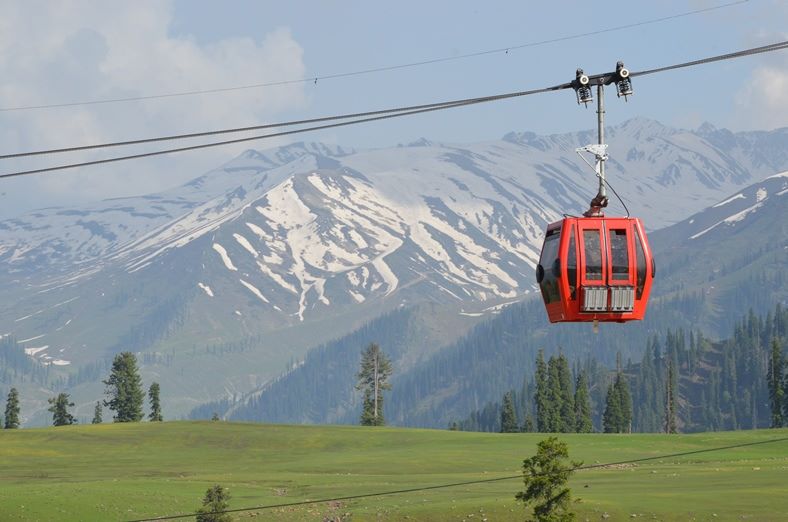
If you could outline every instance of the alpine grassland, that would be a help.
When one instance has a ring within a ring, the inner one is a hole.
[[[382,427],[277,425],[233,423],[219,421],[105,424],[0,431],[0,520],[37,520],[124,521],[196,512],[207,489],[217,484],[229,489],[231,509],[407,490],[396,494],[267,509],[259,508],[233,514],[234,519],[295,520],[524,520],[525,510],[514,498],[523,487],[520,466],[547,434],[498,434]],[[788,429],[674,435],[650,434],[559,434],[568,444],[571,459],[594,465],[744,444],[748,446],[577,471],[570,480],[578,520],[724,520],[788,521]],[[418,488],[499,478],[503,480],[435,489]],[[752,445],[777,439],[782,441]]]

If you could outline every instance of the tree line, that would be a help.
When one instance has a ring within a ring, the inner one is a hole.
[[[103,406],[114,412],[113,422],[140,422],[144,416],[143,411],[144,393],[135,355],[130,352],[122,352],[115,357],[107,380],[101,381],[105,384],[107,400],[96,402],[92,423],[98,424],[103,422]],[[47,401],[50,405],[48,411],[52,413],[54,426],[74,425],[77,421],[68,409],[75,406],[68,393],[60,393]],[[20,427],[20,398],[17,388],[11,388],[8,395],[2,424],[5,429],[16,429]],[[152,422],[162,422],[163,418],[160,397],[160,385],[154,381],[147,390],[150,408],[148,419]]]
[[[571,396],[575,403],[575,431],[579,419],[587,416],[578,413],[577,396],[590,398],[591,422],[597,432],[664,432],[750,429],[788,425],[788,365],[785,354],[785,339],[788,332],[788,311],[779,304],[763,318],[750,312],[735,324],[731,338],[714,343],[698,332],[670,329],[662,337],[651,335],[639,362],[623,362],[619,353],[615,371],[606,368],[592,357],[574,363],[571,373],[562,353],[545,363],[543,353],[537,354],[533,376],[524,377],[522,389],[505,392],[499,402],[488,403],[464,420],[450,424],[450,428],[474,431],[540,431],[561,432],[572,431]],[[580,412],[586,400],[580,399]],[[574,381],[574,389],[567,385]]]
[[[527,432],[570,433],[589,433],[593,431],[592,411],[587,369],[581,369],[573,376],[567,358],[561,353],[544,361],[544,350],[539,350],[535,364],[534,388],[529,396],[527,390],[522,394],[532,400],[533,408],[524,415],[522,424],[518,420],[515,392],[510,390],[503,395],[500,408],[500,431],[504,433]],[[608,386],[603,417],[603,431],[610,433],[630,432],[632,421],[632,401],[626,378],[619,367],[613,382]],[[460,425],[453,423],[451,429],[465,429],[470,426],[468,421]]]

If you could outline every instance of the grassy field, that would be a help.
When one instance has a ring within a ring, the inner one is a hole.
[[[155,424],[123,424],[0,431],[0,520],[127,520],[194,512],[207,488],[217,483],[231,489],[231,509],[378,492],[518,475],[522,460],[533,453],[541,434],[485,434],[413,429],[237,424],[221,422],[171,422]],[[722,520],[788,521],[788,441],[624,466],[577,472],[571,482],[574,496],[581,499],[576,505],[579,520]],[[513,498],[522,487],[521,479],[346,501],[236,513],[236,519],[313,520],[341,516],[343,520],[523,520],[526,511]],[[594,464],[788,437],[788,429],[682,435],[565,435],[571,458]]]

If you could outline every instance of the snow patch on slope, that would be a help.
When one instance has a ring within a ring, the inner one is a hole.
[[[234,232],[233,236],[240,245],[246,250],[254,257],[257,258],[259,254],[252,246],[250,242],[246,238],[240,234]]]
[[[27,355],[34,356],[38,353],[43,351],[49,348],[49,345],[45,345],[41,347],[29,348],[25,348],[24,350]]]
[[[238,279],[242,284],[261,300],[266,303],[269,303],[269,300],[264,296],[260,290],[253,285],[247,282],[242,279]]]
[[[228,270],[235,271],[239,270],[232,262],[225,248],[217,243],[213,243],[212,247],[220,256],[225,266]]]
[[[737,199],[746,199],[744,195],[741,193],[739,193],[720,202],[712,206],[712,208],[717,208],[729,203]]]

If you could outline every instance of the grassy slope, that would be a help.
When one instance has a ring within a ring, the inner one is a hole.
[[[231,489],[233,508],[366,493],[516,475],[522,459],[530,455],[543,434],[507,435],[385,428],[265,425],[199,422],[173,422],[158,424],[126,424],[0,431],[0,520],[122,520],[194,511],[207,487],[217,482]],[[632,513],[650,520],[788,520],[788,495],[784,495],[788,464],[788,441],[611,469],[581,471],[572,479],[573,493],[583,499],[576,507],[581,519],[599,520],[606,511],[612,520],[629,519]],[[351,513],[354,520],[411,518],[433,520],[480,520],[523,519],[524,509],[513,502],[513,495],[523,486],[518,479],[345,502],[259,512],[265,519],[322,520],[325,515]],[[572,457],[590,464],[771,439],[788,436],[788,429],[687,435],[566,435]]]

